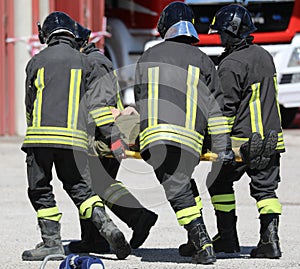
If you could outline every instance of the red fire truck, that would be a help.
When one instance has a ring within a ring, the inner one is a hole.
[[[214,60],[223,50],[220,44],[218,35],[207,35],[208,28],[215,12],[223,6],[232,3],[239,3],[247,7],[258,30],[254,34],[254,42],[262,45],[273,55],[279,83],[279,101],[281,109],[283,127],[288,126],[294,118],[300,106],[300,0],[176,0],[184,2],[191,6],[195,14],[195,24],[200,40],[198,46]],[[57,0],[51,0],[54,9],[66,12],[86,26],[90,27],[94,31],[100,31],[102,26],[102,15],[106,17],[106,30],[112,35],[98,46],[104,46],[106,55],[111,59],[118,72],[122,88],[127,88],[125,98],[127,103],[134,102],[132,89],[134,78],[134,64],[143,51],[157,42],[161,41],[155,28],[160,14],[163,8],[173,0],[67,0],[63,1]]]
[[[254,42],[263,45],[273,56],[277,69],[279,85],[279,101],[281,108],[282,120],[284,126],[288,126],[292,121],[300,106],[300,0],[239,0],[235,1],[221,0],[188,0],[182,1],[190,5],[195,13],[195,21],[196,28],[199,34],[200,42],[198,46],[214,60],[223,50],[217,35],[207,35],[209,25],[216,11],[223,6],[235,2],[242,4],[251,12],[253,21],[258,29],[254,34]],[[105,53],[112,61],[115,67],[119,69],[120,78],[124,86],[129,88],[127,92],[127,99],[129,103],[133,102],[131,89],[134,77],[134,63],[144,50],[156,43],[161,41],[156,30],[156,26],[159,15],[162,9],[172,1],[168,0],[147,1],[141,0],[105,0],[105,15],[107,18],[107,31],[111,33],[111,37],[105,40]]]

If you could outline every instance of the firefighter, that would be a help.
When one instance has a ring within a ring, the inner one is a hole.
[[[92,189],[101,197],[104,202],[112,211],[116,215],[129,226],[134,231],[130,242],[131,248],[136,249],[142,245],[148,236],[151,228],[157,220],[158,216],[153,212],[143,207],[139,202],[120,181],[115,180],[120,166],[120,161],[115,158],[107,158],[93,154],[89,154],[89,163],[92,181]],[[84,54],[88,55],[88,60],[99,66],[103,81],[107,81],[108,86],[106,92],[107,103],[112,107],[116,107],[120,111],[124,111],[116,76],[113,69],[112,63],[95,47],[95,43],[88,43],[91,31],[77,23],[77,32],[76,39],[79,48]],[[70,252],[75,253],[104,253],[110,250],[109,245],[105,239],[99,234],[96,228],[90,220],[84,219],[80,219],[81,233],[82,240],[78,242],[71,242],[68,246]],[[97,139],[107,143],[97,128],[95,133],[90,134]]]
[[[239,180],[245,173],[251,178],[250,187],[251,196],[255,198],[260,220],[260,239],[258,245],[251,252],[251,258],[280,258],[281,254],[278,235],[278,228],[279,216],[282,210],[281,205],[275,193],[280,179],[280,153],[285,151],[278,100],[277,96],[278,92],[276,73],[272,57],[266,50],[252,43],[253,39],[252,33],[256,30],[248,10],[240,5],[235,4],[222,7],[216,14],[210,26],[210,33],[216,32],[220,35],[221,43],[225,48],[224,52],[220,57],[218,72],[225,95],[225,114],[228,118],[231,131],[232,147],[239,147],[244,161],[234,166],[220,166],[214,162],[212,169],[207,178],[207,183],[212,203],[214,207],[217,220],[218,233],[213,239],[213,244],[216,252],[234,253],[240,251],[236,227],[236,207],[233,182]]]
[[[144,52],[137,63],[136,72],[136,78],[134,90],[137,108],[140,114],[140,148],[142,158],[153,167],[156,177],[163,186],[167,199],[175,213],[179,224],[187,230],[188,236],[196,249],[192,259],[192,263],[205,264],[215,263],[216,259],[211,240],[207,232],[200,209],[194,198],[191,188],[191,176],[195,167],[199,162],[206,128],[212,136],[213,144],[213,150],[218,153],[220,161],[233,162],[234,154],[231,149],[231,143],[226,119],[223,115],[222,108],[223,95],[214,64],[207,55],[191,44],[198,42],[198,36],[194,26],[194,15],[192,9],[187,5],[181,2],[173,2],[164,8],[158,22],[157,29],[164,41]]]
[[[120,144],[120,135],[115,128],[112,134],[114,120],[109,108],[105,106],[105,102],[101,98],[101,83],[97,66],[93,66],[88,62],[87,57],[75,49],[76,45],[75,36],[75,21],[66,14],[61,12],[52,12],[46,18],[41,28],[39,25],[39,37],[41,44],[46,43],[48,46],[29,61],[26,67],[26,95],[25,99],[27,122],[28,126],[22,148],[27,154],[28,197],[37,214],[38,223],[41,229],[41,235],[43,242],[37,245],[35,249],[23,251],[22,260],[41,260],[50,254],[63,254],[64,250],[62,245],[60,233],[60,220],[62,216],[56,204],[51,183],[52,177],[52,167],[55,166],[57,177],[62,182],[63,187],[78,209],[81,218],[91,220],[99,232],[109,243],[115,251],[118,258],[123,259],[130,255],[131,249],[123,234],[105,212],[104,204],[100,197],[93,192],[89,183],[90,179],[87,157],[87,123],[94,121],[98,129],[109,141],[116,157],[124,156],[124,151],[118,146],[114,146]]]

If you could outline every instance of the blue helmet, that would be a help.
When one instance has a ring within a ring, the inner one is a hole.
[[[97,257],[93,256],[81,256],[74,254],[69,254],[60,265],[59,268],[60,269],[92,269],[90,268],[97,269],[105,269],[103,262]]]

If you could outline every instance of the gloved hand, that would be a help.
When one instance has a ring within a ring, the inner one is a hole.
[[[225,165],[234,165],[235,163],[235,154],[233,150],[227,150],[225,151],[220,152],[219,151],[218,156],[216,161],[222,162]]]
[[[120,138],[118,139],[112,143],[111,144],[111,150],[114,157],[119,161],[121,161],[121,160],[126,158],[125,148],[124,145],[123,141]]]

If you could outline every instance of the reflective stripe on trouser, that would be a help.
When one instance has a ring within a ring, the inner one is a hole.
[[[229,212],[233,210],[235,210],[236,206],[235,201],[235,197],[234,193],[230,193],[232,194],[221,194],[212,196],[211,199],[213,205],[215,210],[221,211],[224,212]]]
[[[62,213],[60,213],[58,207],[55,206],[55,207],[39,209],[37,212],[37,218],[50,220],[54,221],[59,222],[62,216]]]
[[[176,212],[176,215],[178,222],[181,226],[189,224],[191,221],[195,219],[200,217],[201,215],[198,207],[196,206],[191,206],[193,207],[189,207]]]
[[[105,203],[110,209],[113,205],[117,204],[121,206],[125,206],[127,205],[119,204],[118,202],[122,197],[127,195],[130,194],[122,182],[117,182],[115,183],[110,185],[104,192],[102,197],[105,201]]]
[[[101,199],[98,195],[96,195],[91,197],[85,201],[80,205],[79,210],[80,218],[83,219],[87,219],[91,218],[93,210],[93,208],[97,206],[100,207],[104,207],[104,205]]]
[[[260,214],[260,215],[269,214],[281,214],[282,212],[282,207],[278,199],[279,198],[267,198],[269,199],[264,199],[260,201],[257,202],[257,207]]]

